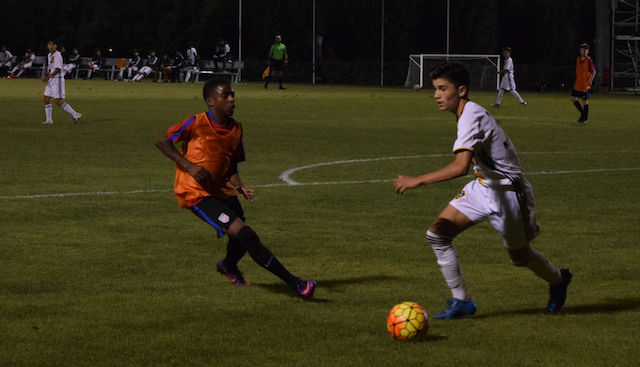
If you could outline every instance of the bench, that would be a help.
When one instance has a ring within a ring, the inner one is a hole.
[[[119,62],[120,58],[103,58],[103,63],[98,71],[106,73],[105,80],[114,80],[116,73],[120,70],[116,68]],[[87,72],[89,70],[88,63],[92,58],[90,57],[82,57],[81,60],[80,65],[74,69],[75,75],[75,79],[79,79],[79,71],[83,71]],[[125,59],[125,66],[127,62]]]
[[[30,69],[34,71],[39,78],[43,78],[46,75],[47,71],[47,57],[45,56],[36,56],[32,64],[32,65],[27,71]]]
[[[244,61],[234,61],[227,66],[226,70],[218,69],[216,71],[216,66],[213,60],[202,60],[199,64],[199,71],[196,73],[194,83],[198,83],[201,74],[216,76],[229,76],[232,83],[237,84],[238,82],[241,70],[244,68]]]

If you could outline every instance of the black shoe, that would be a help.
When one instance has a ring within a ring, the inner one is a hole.
[[[225,268],[222,260],[217,263],[217,271],[221,274],[229,278],[233,285],[238,286],[246,286],[251,284],[245,280],[241,271],[237,269],[234,271],[230,271]]]
[[[563,268],[561,271],[562,278],[562,282],[559,284],[550,286],[550,298],[547,306],[547,310],[552,313],[557,313],[564,305],[566,300],[567,294],[567,289],[572,279],[573,275],[569,269]]]
[[[286,90],[286,88],[285,88],[281,85],[280,84],[279,89],[284,90]]]
[[[582,123],[584,123],[586,121],[582,115],[578,120],[577,122]]]

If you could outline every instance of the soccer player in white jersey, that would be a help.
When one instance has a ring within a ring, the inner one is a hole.
[[[186,74],[185,77],[185,82],[189,82],[190,79],[193,73],[198,73],[199,69],[198,65],[199,59],[198,53],[195,47],[191,46],[193,47],[188,48],[186,52],[186,58],[185,60],[186,66],[184,69]]]
[[[511,51],[512,51],[510,47],[505,47],[503,50],[503,55],[504,59],[503,64],[503,69],[497,72],[502,75],[502,78],[498,92],[497,101],[496,103],[490,106],[496,107],[500,107],[502,98],[505,90],[508,91],[517,99],[521,106],[525,106],[527,103],[522,98],[516,90],[516,86],[514,74],[514,65],[513,60],[511,57]]]
[[[457,118],[457,138],[453,147],[455,158],[453,162],[439,170],[416,177],[400,175],[394,182],[395,190],[401,194],[410,189],[466,175],[472,161],[477,179],[468,183],[443,211],[427,231],[427,238],[433,249],[442,273],[452,293],[453,299],[448,302],[448,308],[434,318],[453,319],[473,315],[476,311],[476,306],[469,294],[460,267],[459,259],[452,241],[461,232],[487,219],[501,235],[513,265],[526,267],[550,284],[550,298],[546,307],[549,312],[558,312],[565,303],[567,290],[573,274],[567,269],[559,270],[542,254],[530,248],[530,242],[539,234],[539,226],[535,217],[533,192],[531,186],[524,176],[514,146],[495,118],[479,105],[468,100],[469,74],[461,63],[445,62],[432,70],[431,76],[435,90],[435,98],[440,110],[452,112]]]
[[[57,43],[54,41],[49,41],[47,46],[49,51],[47,56],[48,66],[47,65],[48,73],[42,80],[46,85],[44,93],[45,114],[46,119],[42,124],[53,124],[51,98],[53,98],[55,103],[72,116],[75,124],[78,122],[82,115],[74,110],[70,105],[62,101],[65,97],[65,82],[63,68],[63,59],[61,54],[57,50]]]

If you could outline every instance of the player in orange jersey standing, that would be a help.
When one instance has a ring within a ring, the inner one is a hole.
[[[229,278],[234,285],[239,286],[249,285],[237,265],[240,259],[248,252],[254,261],[284,281],[301,297],[307,299],[313,296],[317,284],[311,280],[307,281],[292,275],[262,243],[255,232],[245,224],[245,216],[237,196],[237,192],[252,202],[255,191],[243,185],[238,170],[237,164],[245,160],[242,140],[243,132],[242,125],[232,118],[235,108],[235,92],[228,81],[221,79],[212,79],[206,83],[203,89],[203,96],[208,108],[206,112],[193,115],[169,129],[157,139],[156,145],[164,154],[177,163],[174,190],[175,195],[180,207],[188,209],[215,229],[219,238],[226,234],[229,238],[226,257],[217,264],[217,271]],[[181,152],[174,146],[182,141]]]
[[[596,71],[592,59],[588,56],[589,52],[589,44],[583,43],[580,47],[580,55],[576,60],[576,78],[571,95],[571,100],[577,109],[580,111],[581,115],[577,122],[581,123],[587,123],[589,110],[589,93],[591,86],[596,74]],[[581,98],[583,103],[582,106],[578,100],[576,99]]]

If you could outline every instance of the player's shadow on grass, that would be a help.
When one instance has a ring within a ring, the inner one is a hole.
[[[340,288],[344,286],[349,286],[367,283],[372,283],[402,278],[401,277],[382,275],[377,275],[375,276],[370,276],[356,277],[345,279],[323,280],[316,279],[317,286],[314,297],[308,301],[315,302],[331,302],[327,299],[322,298],[322,289],[330,289],[334,291],[340,291]],[[279,283],[265,284],[260,284],[252,283],[252,286],[263,288],[273,293],[289,295],[292,297],[297,297],[286,284]]]
[[[568,303],[557,315],[560,316],[564,314],[569,315],[594,314],[611,314],[628,311],[640,310],[640,297],[632,297],[628,298],[608,298],[597,303],[580,305],[570,305],[570,297]],[[539,307],[541,308],[534,308],[495,312],[486,314],[479,314],[473,317],[476,318],[485,318],[497,316],[514,315],[526,315],[545,314],[546,313],[544,306]]]

